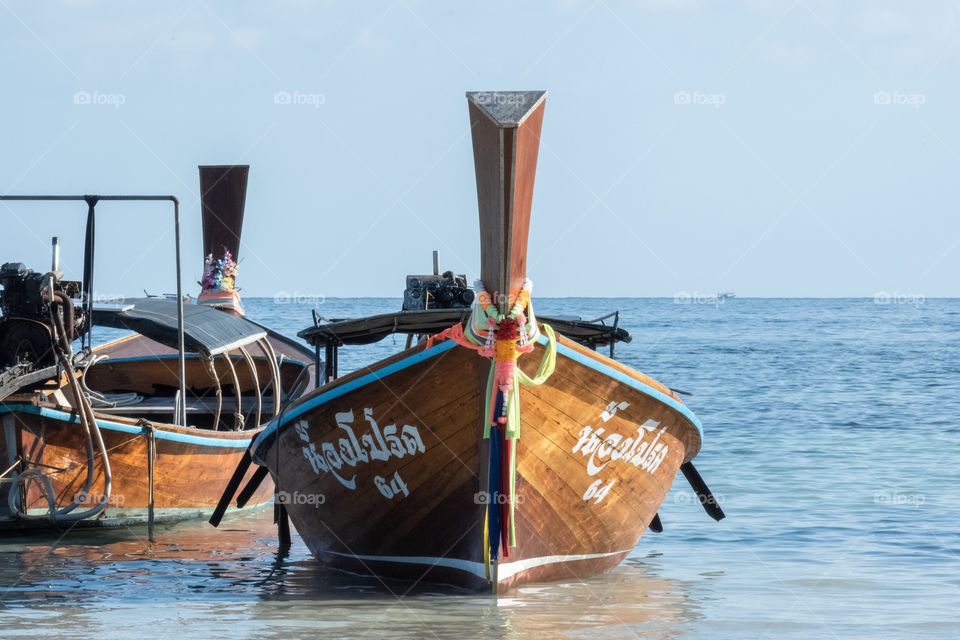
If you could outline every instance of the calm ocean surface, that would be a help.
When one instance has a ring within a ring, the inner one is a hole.
[[[665,532],[645,535],[627,562],[610,574],[583,583],[528,586],[505,598],[435,593],[432,589],[323,573],[296,537],[290,557],[277,567],[271,509],[245,513],[215,530],[201,522],[162,528],[152,549],[139,528],[100,536],[73,532],[62,538],[0,540],[0,637],[173,638],[186,635],[215,638],[365,637],[374,638],[552,637],[627,638],[960,638],[960,299],[876,303],[871,299],[736,299],[720,304],[675,304],[672,299],[539,299],[538,312],[595,317],[618,308],[634,342],[618,347],[617,358],[673,387],[694,394],[685,399],[702,420],[707,437],[696,463],[729,517],[719,524],[706,517],[681,475],[660,511]],[[274,305],[272,300],[246,300],[249,315],[291,335],[308,325],[312,304]],[[398,309],[397,299],[336,299],[318,304],[320,314],[333,319]],[[341,373],[403,347],[402,337],[341,351]]]

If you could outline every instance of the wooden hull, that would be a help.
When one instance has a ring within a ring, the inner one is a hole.
[[[427,349],[419,346],[320,388],[288,408],[280,429],[273,425],[255,443],[255,460],[269,467],[294,525],[318,560],[350,571],[500,591],[533,581],[576,580],[614,567],[634,548],[667,493],[681,464],[695,456],[700,446],[699,423],[673,393],[655,381],[561,338],[555,372],[542,387],[522,387],[515,504],[517,544],[486,573],[484,531],[489,443],[482,436],[482,380],[491,363],[449,341]],[[532,374],[544,346],[521,359],[521,368]]]
[[[68,516],[59,522],[51,522],[45,479],[13,482],[16,475],[26,470],[46,472],[58,509],[70,504],[88,479],[87,434],[69,403],[70,391],[63,387],[60,401],[51,390],[10,398],[0,405],[0,469],[9,471],[0,481],[0,529],[62,528],[66,526],[123,526],[149,522],[148,442],[146,420],[155,432],[154,520],[166,521],[209,517],[251,441],[263,428],[239,430],[213,429],[211,412],[219,405],[223,411],[220,425],[232,425],[237,407],[233,379],[242,393],[241,411],[249,416],[256,406],[254,394],[272,379],[265,355],[253,355],[257,376],[239,353],[231,354],[232,369],[222,356],[213,361],[213,372],[194,354],[188,354],[185,368],[190,428],[168,424],[174,410],[173,394],[179,383],[176,351],[142,335],[133,334],[96,347],[94,353],[108,358],[84,371],[85,383],[94,391],[141,394],[141,401],[95,412],[112,473],[112,486],[105,511],[75,523]],[[281,388],[288,393],[304,369],[309,369],[312,355],[304,346],[270,331],[267,338],[278,354],[285,356],[280,368]],[[104,496],[104,466],[98,448],[90,493],[73,512],[79,513],[96,506]],[[270,501],[274,495],[272,482],[262,483],[248,502],[253,507]],[[264,416],[272,415],[273,393],[265,393],[262,402]],[[214,394],[214,375],[228,391],[219,403]],[[9,506],[11,491],[16,508]]]
[[[156,448],[154,487],[156,521],[167,521],[208,516],[216,505],[219,495],[256,432],[217,432],[154,423]],[[82,427],[70,413],[26,403],[8,403],[0,406],[0,462],[5,469],[20,456],[30,461],[30,467],[49,472],[57,502],[61,506],[68,504],[82,488],[87,476],[86,437]],[[116,526],[146,523],[149,502],[148,441],[142,427],[130,419],[98,415],[98,423],[108,453],[112,476],[112,488],[107,507],[100,516],[78,522],[76,526]],[[0,484],[0,529],[69,527],[74,523],[56,524],[43,517],[48,511],[48,503],[38,482],[30,482],[24,492],[8,483]],[[95,464],[95,476],[89,495],[77,510],[93,507],[103,496],[103,463],[98,455]],[[11,518],[8,502],[10,490],[19,492],[19,505],[26,505],[28,515],[36,515],[38,519],[26,520]],[[261,486],[249,503],[255,505],[269,502],[273,494],[272,484],[268,482]]]

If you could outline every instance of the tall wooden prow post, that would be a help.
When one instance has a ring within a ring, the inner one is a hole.
[[[244,314],[234,275],[223,273],[222,269],[213,268],[215,279],[208,276],[209,267],[206,263],[207,257],[211,258],[215,267],[219,266],[217,262],[228,254],[235,267],[239,259],[240,242],[242,231],[249,170],[249,165],[205,165],[199,167],[201,195],[203,239],[203,253],[205,261],[205,276],[198,302],[237,315]]]
[[[481,248],[481,278],[487,291],[496,296],[497,306],[503,314],[511,307],[509,296],[522,289],[526,276],[527,242],[540,137],[547,91],[467,92],[473,145],[479,209]]]
[[[474,156],[478,200],[481,246],[481,281],[501,314],[507,315],[525,284],[527,245],[536,168],[546,95],[546,91],[501,92],[467,92]],[[498,589],[498,558],[508,555],[514,531],[512,497],[516,448],[506,435],[507,423],[503,422],[493,426],[488,422],[480,456],[480,487],[486,487],[491,503],[484,507],[484,555],[494,592]],[[493,395],[484,394],[480,415],[496,416],[502,410],[506,416],[506,399],[500,390]],[[487,373],[478,373],[477,386],[489,389]],[[509,499],[501,503],[501,496]]]

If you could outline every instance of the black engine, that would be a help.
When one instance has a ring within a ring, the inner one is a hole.
[[[446,271],[441,275],[413,275],[407,276],[403,307],[404,311],[417,310],[469,308],[473,302],[475,295],[473,291],[467,284],[465,275],[457,275],[450,271]]]
[[[46,291],[51,275],[37,273],[20,263],[5,263],[0,268],[0,313],[0,371],[19,365],[28,365],[36,369],[53,365],[56,361],[53,345],[53,333],[51,327],[51,304],[55,306],[54,312],[62,315],[64,328],[70,341],[76,339],[84,325],[82,312],[74,309],[71,299],[79,296],[81,284],[75,281],[64,281],[54,277],[52,296]]]

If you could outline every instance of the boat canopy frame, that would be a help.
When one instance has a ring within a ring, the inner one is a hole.
[[[472,310],[465,308],[404,311],[347,319],[326,319],[313,311],[313,325],[296,334],[315,348],[315,386],[319,387],[338,378],[338,350],[340,346],[372,344],[392,335],[401,334],[409,337],[431,335],[438,333],[458,322],[466,322]],[[578,318],[542,316],[538,314],[538,320],[552,326],[557,332],[571,340],[595,350],[600,346],[609,346],[610,357],[614,358],[614,347],[617,342],[632,342],[632,336],[619,326],[619,310],[587,322]],[[323,372],[321,377],[321,348],[325,352]]]
[[[173,206],[175,238],[175,260],[177,307],[177,335],[179,390],[181,399],[186,397],[186,376],[184,338],[184,316],[181,259],[180,202],[174,195],[91,195],[0,195],[0,202],[86,202],[87,208],[84,248],[84,264],[82,284],[82,302],[85,312],[85,325],[81,337],[81,348],[92,350],[93,305],[94,301],[93,291],[96,226],[96,205],[101,202],[170,202]],[[181,425],[186,425],[186,406],[182,401],[178,409],[175,422]]]

